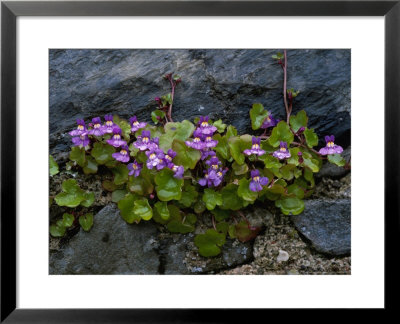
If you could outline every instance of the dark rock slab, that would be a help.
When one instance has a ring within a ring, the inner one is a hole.
[[[291,216],[296,228],[306,239],[310,241],[312,245],[317,251],[331,255],[347,255],[351,253],[351,201],[346,199],[331,200],[318,199],[305,201],[305,209],[302,214],[295,216]]]
[[[76,235],[59,251],[50,253],[50,257],[49,274],[158,274],[159,261],[157,236],[158,232],[154,223],[150,222],[142,222],[136,225],[129,225],[122,219],[116,205],[110,204],[102,209],[94,218],[94,225],[90,232],[85,232],[81,229],[79,233]]]
[[[282,95],[282,85],[283,75],[281,69],[271,57],[278,50],[265,50],[251,49],[229,50],[212,49],[208,50],[122,50],[73,49],[69,50],[49,50],[50,98],[50,153],[66,150],[70,144],[70,136],[64,134],[75,127],[76,118],[87,119],[115,112],[126,119],[135,114],[142,120],[151,121],[150,114],[155,107],[154,97],[170,92],[168,83],[160,77],[166,73],[175,72],[182,76],[183,81],[177,88],[174,105],[174,120],[191,119],[197,116],[208,114],[214,119],[220,118],[236,126],[240,133],[252,132],[249,120],[249,110],[254,102],[260,102],[276,116],[281,119],[285,118]],[[346,146],[350,144],[350,83],[351,61],[350,50],[288,50],[288,87],[301,91],[295,101],[293,113],[303,109],[309,114],[309,124],[321,136],[334,133],[338,144]]]

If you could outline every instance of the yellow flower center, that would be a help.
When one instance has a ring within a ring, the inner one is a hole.
[[[137,121],[133,122],[134,123],[132,124],[136,126],[140,124],[138,123],[140,122]]]
[[[135,164],[133,164],[132,167],[135,171],[136,170],[138,169],[138,166]]]
[[[121,138],[119,134],[115,134],[114,136],[114,140],[115,138],[116,140]]]
[[[147,137],[143,137],[142,141],[145,143],[148,143],[149,142],[149,138]]]
[[[84,130],[84,129],[83,125],[78,125],[77,129],[78,127],[78,130]]]
[[[153,153],[151,154],[150,155],[150,159],[154,159],[156,155]]]
[[[113,122],[111,121],[107,121],[106,124],[108,126],[112,126],[113,124]]]
[[[280,147],[280,151],[282,152],[286,152],[286,148],[284,147]]]
[[[208,122],[207,121],[203,121],[201,124],[202,127],[204,127],[208,126]]]
[[[198,138],[197,136],[195,139],[194,137],[194,142],[199,142],[200,140],[199,136]]]
[[[328,148],[329,147],[333,147],[334,146],[334,142],[331,141],[327,143]]]
[[[259,149],[259,145],[257,144],[253,144],[252,147],[252,149]]]
[[[205,174],[205,178],[208,178],[210,176],[207,174]]]
[[[98,124],[94,124],[94,128],[100,128],[101,125],[97,123]]]
[[[212,165],[212,168],[216,170],[217,168],[218,170],[218,165]]]
[[[165,155],[165,159],[167,159],[169,161],[173,160],[172,159],[169,155]]]
[[[260,178],[261,177],[257,176],[252,179],[256,182],[258,182]]]
[[[217,175],[220,177],[222,177],[222,172],[218,172]]]
[[[210,137],[206,137],[206,141],[208,141],[208,142],[212,140],[212,138]]]
[[[127,153],[127,151],[123,149],[124,150],[122,150],[119,152],[123,155],[126,155]]]
[[[178,168],[177,164],[176,166],[175,164],[172,169],[175,173],[176,172]]]

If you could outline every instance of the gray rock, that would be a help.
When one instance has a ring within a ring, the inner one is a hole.
[[[346,169],[342,167],[338,167],[337,165],[330,163],[327,161],[325,161],[322,167],[319,172],[314,175],[318,179],[325,177],[334,178],[336,179],[344,176],[350,172],[350,170],[346,170]],[[351,148],[350,146],[344,150],[342,154],[341,154],[346,161],[347,162],[349,162],[351,157]]]
[[[116,206],[112,204],[105,207],[94,217],[94,225],[89,232],[85,232],[81,229],[79,233],[72,238],[61,250],[50,254],[50,261],[49,274],[158,274],[159,262],[157,236],[158,232],[154,222],[142,222],[136,225],[128,225],[121,217],[119,211]]]
[[[351,201],[347,199],[329,200],[317,199],[313,200],[305,201],[305,209],[302,214],[295,216],[291,216],[296,228],[304,237],[310,241],[312,245],[317,251],[331,255],[348,255],[351,251]]]
[[[210,115],[214,120],[219,118],[236,126],[240,133],[252,133],[249,117],[249,110],[254,102],[260,102],[276,116],[281,119],[285,118],[282,95],[282,86],[283,74],[280,67],[271,57],[278,50],[254,50],[250,49],[232,50],[105,50],[50,50],[50,153],[66,150],[70,144],[70,136],[65,134],[74,127],[76,118],[88,119],[97,116],[103,116],[108,113],[116,113],[127,119],[135,113],[141,120],[150,121],[150,113],[156,106],[153,98],[170,92],[168,83],[161,76],[172,71],[181,75],[183,82],[178,86],[175,98],[173,115],[175,120],[190,119],[200,115]],[[320,135],[335,134],[338,144],[346,146],[350,144],[350,73],[351,69],[350,50],[288,50],[288,87],[300,90],[299,96],[295,100],[293,113],[305,108],[309,116],[309,125]]]
[[[282,250],[279,250],[279,255],[277,257],[277,262],[285,262],[289,260],[289,255],[286,251]]]

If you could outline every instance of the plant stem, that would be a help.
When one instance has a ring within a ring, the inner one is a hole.
[[[169,79],[171,86],[172,90],[171,91],[171,104],[170,104],[168,109],[168,113],[167,115],[171,123],[172,121],[173,123],[172,116],[172,109],[174,98],[174,92],[176,84],[176,83],[173,82],[172,77],[169,77]]]

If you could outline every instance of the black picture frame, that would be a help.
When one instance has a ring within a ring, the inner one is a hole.
[[[396,298],[390,298],[394,294],[399,282],[396,272],[397,267],[392,267],[388,264],[398,258],[398,242],[393,244],[389,241],[399,237],[399,214],[400,198],[398,186],[400,182],[399,165],[400,146],[399,142],[400,108],[400,0],[391,1],[188,1],[95,1],[87,2],[41,1],[25,2],[2,1],[1,6],[1,322],[10,323],[123,323],[168,322],[181,323],[222,322],[235,318],[247,310],[214,310],[212,316],[203,310],[167,309],[16,309],[16,162],[16,37],[16,19],[20,16],[384,16],[385,22],[385,192],[385,310],[396,308]],[[256,318],[262,310],[252,310],[251,317]]]

